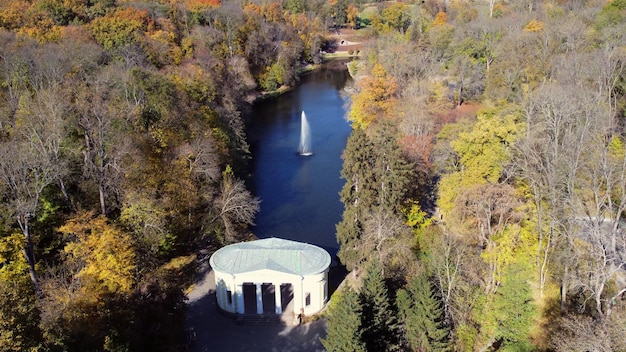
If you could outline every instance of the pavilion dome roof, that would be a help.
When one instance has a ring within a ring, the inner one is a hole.
[[[272,237],[253,241],[233,244],[220,248],[210,257],[210,264],[213,269],[225,273],[236,274],[264,270],[268,270],[304,276],[321,273],[330,266],[331,258],[327,251],[315,245]]]

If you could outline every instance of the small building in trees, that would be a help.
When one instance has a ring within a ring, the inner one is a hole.
[[[238,243],[220,248],[210,257],[210,264],[215,274],[217,306],[223,311],[235,315],[310,315],[319,312],[325,305],[328,299],[328,275],[331,259],[327,251],[315,245],[277,238],[270,238]]]

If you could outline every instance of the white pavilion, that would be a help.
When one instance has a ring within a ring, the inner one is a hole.
[[[226,246],[216,251],[210,258],[210,264],[215,274],[217,303],[219,308],[228,313],[235,314],[278,314],[311,315],[321,311],[328,299],[328,275],[331,259],[327,251],[315,245],[277,238],[269,238],[258,240],[238,243]]]

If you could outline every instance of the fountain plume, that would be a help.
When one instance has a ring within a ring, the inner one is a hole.
[[[304,111],[302,111],[301,118],[301,131],[299,149],[299,154],[302,156],[309,156],[313,154],[311,150],[310,133],[310,129],[306,115]]]

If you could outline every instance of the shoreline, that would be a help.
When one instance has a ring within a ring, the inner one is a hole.
[[[345,52],[347,54],[339,54],[344,52],[338,52],[333,54],[324,54],[322,63],[318,64],[309,64],[304,66],[298,70],[298,77],[302,77],[321,68],[330,61],[350,59],[358,59],[359,55],[357,54],[353,54],[351,55]],[[296,86],[288,86],[284,85],[273,91],[267,92],[257,92],[256,96],[251,100],[251,105],[254,106],[255,104],[264,102],[278,97],[294,89]],[[327,56],[332,55],[334,56]]]

